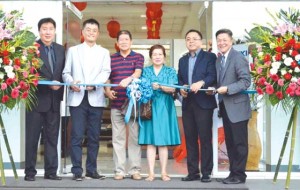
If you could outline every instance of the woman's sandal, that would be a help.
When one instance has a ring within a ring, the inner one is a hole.
[[[162,174],[161,177],[162,181],[170,181],[172,179],[167,175],[169,174]]]
[[[145,181],[150,181],[150,182],[154,181],[154,178],[155,180],[154,174],[149,174],[147,178],[145,178]]]

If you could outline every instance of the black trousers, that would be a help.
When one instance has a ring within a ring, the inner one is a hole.
[[[36,175],[37,172],[35,167],[36,165],[38,144],[41,133],[43,131],[44,149],[44,165],[45,175],[56,174],[58,167],[58,155],[57,150],[59,127],[60,117],[60,113],[50,110],[47,112],[42,112],[32,111],[26,112],[26,126],[25,161],[25,175]]]
[[[223,102],[221,102],[220,105],[220,113],[222,117],[225,135],[225,141],[229,160],[230,166],[230,176],[234,176],[240,178],[241,180],[245,180],[247,176],[245,172],[248,154],[248,130],[247,126],[249,120],[239,122],[235,123],[232,123],[228,117],[226,109]]]
[[[187,101],[188,104],[186,110],[183,110],[182,116],[183,118],[183,124],[186,141],[187,157],[188,174],[192,176],[199,175],[199,150],[198,137],[200,137],[201,151],[201,171],[202,175],[210,175],[212,171],[213,167],[213,158],[212,135],[212,125],[213,109],[201,109],[193,99],[188,97]]]

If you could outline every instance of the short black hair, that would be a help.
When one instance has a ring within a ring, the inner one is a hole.
[[[224,28],[219,30],[218,30],[215,35],[217,39],[218,34],[219,35],[222,34],[226,33],[224,34],[228,34],[232,39],[233,34],[231,30]]]
[[[202,41],[202,33],[198,30],[194,29],[190,29],[187,33],[186,31],[185,37],[186,39],[186,37],[189,33],[194,32],[198,34]]]
[[[163,53],[164,57],[166,57],[166,51],[163,45],[157,44],[156,44],[152,46],[149,51],[149,57],[152,58],[153,51],[156,49],[161,49]]]
[[[99,30],[100,30],[100,25],[98,21],[95,19],[91,18],[86,20],[83,22],[83,30],[87,24],[96,24]]]
[[[127,34],[129,37],[131,41],[132,39],[132,33],[131,35],[130,31],[126,30],[120,30],[117,34],[117,42],[119,39],[120,35],[125,34]]]
[[[55,20],[49,17],[45,18],[40,19],[39,23],[38,21],[38,29],[39,31],[42,25],[43,24],[48,23],[52,23],[55,29],[56,27],[56,22],[54,21]]]

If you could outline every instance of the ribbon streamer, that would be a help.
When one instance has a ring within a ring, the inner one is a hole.
[[[116,87],[120,85],[116,84],[106,84],[102,83],[96,84],[78,83],[77,84],[69,83],[61,83],[50,81],[45,80],[42,80],[38,81],[38,84],[41,85],[46,85],[61,86],[98,86],[96,87],[101,86],[105,86]]]

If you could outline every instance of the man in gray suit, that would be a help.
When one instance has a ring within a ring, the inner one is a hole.
[[[225,184],[234,184],[245,183],[247,175],[246,175],[245,171],[248,153],[248,133],[247,129],[248,121],[251,115],[250,100],[248,94],[242,94],[241,91],[245,90],[250,86],[251,80],[248,62],[242,54],[232,48],[233,42],[232,35],[233,35],[231,31],[227,29],[222,29],[216,32],[217,45],[221,54],[218,58],[216,63],[218,86],[216,91],[218,94],[220,114],[222,118],[224,127],[226,144],[230,166],[230,175],[222,181]]]
[[[68,94],[67,103],[70,109],[72,123],[71,136],[71,152],[72,168],[71,170],[74,175],[73,180],[81,181],[83,172],[82,165],[82,149],[81,144],[86,131],[87,141],[87,148],[86,171],[85,176],[89,178],[98,179],[104,179],[105,177],[98,174],[97,171],[97,159],[99,147],[99,140],[101,123],[103,108],[106,105],[103,87],[93,86],[82,86],[72,85]],[[75,46],[69,48],[63,73],[63,82],[75,84],[79,83],[90,84],[106,83],[111,71],[110,62],[110,55],[108,50],[95,43],[99,35],[99,31],[100,27],[98,22],[94,19],[89,19],[83,22],[83,28],[82,33],[85,40],[82,44]]]

